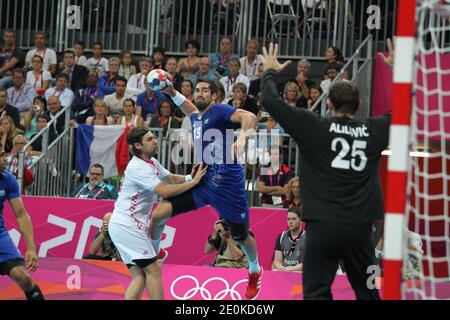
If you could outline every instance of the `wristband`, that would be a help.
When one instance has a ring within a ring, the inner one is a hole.
[[[182,94],[177,91],[176,90],[176,95],[172,97],[171,97],[173,102],[179,107],[180,106],[186,101],[186,97],[182,95]]]
[[[190,175],[186,175],[185,178],[185,182],[189,182],[193,180],[192,176]]]

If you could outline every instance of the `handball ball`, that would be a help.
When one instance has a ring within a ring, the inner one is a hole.
[[[159,69],[154,69],[148,74],[147,79],[147,83],[150,89],[154,91],[159,91],[163,90],[168,86],[168,82],[171,80],[167,78],[166,74],[163,70]]]

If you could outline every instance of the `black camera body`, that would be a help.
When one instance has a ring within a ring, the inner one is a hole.
[[[225,71],[225,67],[220,65],[219,65],[216,70],[216,72],[220,74],[220,75],[224,75]]]
[[[218,223],[222,225],[224,230],[227,231],[231,230],[230,229],[230,227],[227,221],[223,219],[218,222]]]

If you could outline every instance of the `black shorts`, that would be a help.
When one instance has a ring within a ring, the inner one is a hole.
[[[0,275],[5,275],[9,276],[12,269],[13,269],[16,267],[22,266],[22,268],[25,264],[25,263],[24,259],[20,258],[15,258],[0,263]]]
[[[176,216],[176,215],[184,213],[195,210],[197,208],[194,201],[192,190],[189,190],[179,195],[166,199],[166,200],[172,204],[172,217]]]
[[[155,258],[147,259],[136,259],[132,261],[136,264],[135,265],[131,264],[126,264],[127,268],[129,269],[134,266],[138,266],[139,268],[143,269],[147,267],[153,263],[157,260],[157,257],[153,257]]]

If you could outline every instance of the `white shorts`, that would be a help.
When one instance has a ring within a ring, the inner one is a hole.
[[[111,239],[118,250],[124,263],[128,265],[136,265],[133,260],[151,259],[157,256],[149,238],[148,228],[139,229],[135,226],[126,225],[115,222],[111,218],[108,228]]]

